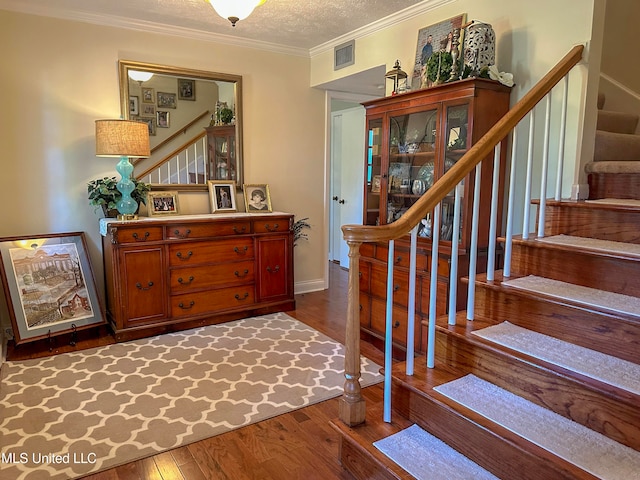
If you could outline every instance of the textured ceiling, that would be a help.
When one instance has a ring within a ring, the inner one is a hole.
[[[218,16],[207,0],[0,0],[0,9],[13,10],[63,18],[68,18],[112,25],[120,23],[134,27],[169,26],[183,30],[223,35],[299,49],[309,50],[402,11],[423,4],[433,4],[433,0],[268,0],[234,28],[229,21]]]

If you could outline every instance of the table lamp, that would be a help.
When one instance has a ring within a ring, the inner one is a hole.
[[[115,168],[121,177],[117,184],[117,188],[121,195],[121,199],[117,202],[118,220],[131,220],[137,218],[136,212],[138,208],[137,202],[131,198],[131,193],[136,186],[130,178],[134,168],[128,157],[145,158],[150,156],[149,129],[146,123],[127,120],[112,120],[96,120],[96,156],[111,157],[121,157]]]

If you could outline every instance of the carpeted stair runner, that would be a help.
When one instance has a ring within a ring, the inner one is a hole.
[[[503,281],[502,285],[530,292],[546,295],[558,299],[570,301],[603,311],[608,311],[617,314],[624,314],[640,317],[640,298],[596,289],[532,275]]]
[[[636,257],[640,258],[640,245],[614,241],[603,240],[586,237],[573,236],[561,234],[547,237],[536,238],[536,241],[552,244],[573,247],[581,248],[631,257]]]
[[[435,388],[437,392],[497,423],[520,436],[600,478],[608,480],[625,480],[640,479],[640,452],[633,450],[566,418],[472,375],[471,374]]]
[[[601,199],[595,199],[585,200],[585,202],[589,203],[609,205],[625,206],[634,207],[640,207],[640,200],[636,199],[629,199],[607,198]]]
[[[408,428],[374,443],[374,446],[418,480],[466,480],[470,479],[479,480],[498,479],[493,475],[479,466],[437,438],[425,431],[416,424]]]
[[[471,332],[476,336],[539,359],[611,385],[618,387],[633,393],[640,394],[640,365],[576,345],[514,325],[508,322],[503,323]]]

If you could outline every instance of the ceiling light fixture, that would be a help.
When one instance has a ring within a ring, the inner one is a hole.
[[[140,84],[143,82],[147,81],[154,75],[152,72],[138,71],[129,69],[128,72],[128,76],[135,81],[139,82]]]
[[[262,4],[267,0],[209,0],[209,1],[215,10],[220,16],[229,20],[234,28],[238,21],[247,18],[257,6]]]

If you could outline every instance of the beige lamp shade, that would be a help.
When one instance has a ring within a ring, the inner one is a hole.
[[[150,156],[149,128],[147,124],[141,122],[125,120],[96,120],[96,156],[117,157],[123,156],[141,158]]]

